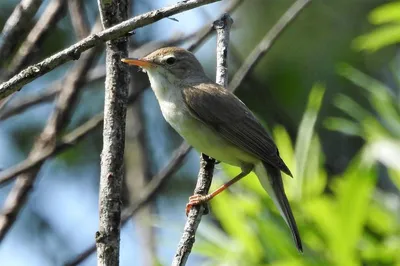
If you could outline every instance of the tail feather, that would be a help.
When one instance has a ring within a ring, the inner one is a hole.
[[[276,206],[280,212],[290,229],[295,243],[297,248],[301,252],[303,252],[302,244],[299,232],[291,209],[287,198],[285,193],[280,170],[271,166],[268,164],[263,162],[256,166],[255,169],[256,174],[258,177],[260,182],[263,187],[268,193],[273,200]]]

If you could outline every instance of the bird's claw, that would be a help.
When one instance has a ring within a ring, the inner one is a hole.
[[[186,215],[187,217],[192,207],[195,206],[206,203],[209,200],[207,196],[202,195],[198,194],[195,194],[189,197],[189,201],[186,206]],[[204,214],[208,214],[209,211],[208,208],[207,204],[205,204],[205,209]]]

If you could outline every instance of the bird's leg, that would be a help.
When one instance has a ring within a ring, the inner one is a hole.
[[[186,215],[188,215],[192,206],[199,205],[207,202],[213,198],[232,185],[247,175],[252,171],[253,167],[253,166],[249,167],[245,166],[247,167],[242,167],[242,171],[235,177],[231,180],[221,186],[213,192],[209,194],[205,195],[195,194],[189,197],[189,201],[186,206]]]

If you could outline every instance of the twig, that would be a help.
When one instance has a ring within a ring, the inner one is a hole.
[[[0,61],[3,66],[7,58],[11,55],[18,45],[21,40],[29,30],[31,25],[32,25],[31,21],[34,16],[39,8],[43,1],[44,0],[22,0],[15,8],[13,12],[7,20],[4,26],[2,33],[2,37],[0,40]]]
[[[225,14],[221,19],[214,22],[214,27],[217,32],[217,65],[216,82],[222,86],[226,86],[228,82],[227,61],[230,28],[233,22],[229,14]],[[179,243],[172,265],[173,266],[182,266],[186,264],[195,240],[195,235],[205,209],[206,208],[202,205],[192,207],[188,215],[188,218],[184,228],[184,232]],[[207,194],[211,185],[214,170],[215,160],[202,153],[200,161],[200,170],[198,175],[198,179],[194,193],[203,195]]]
[[[228,87],[230,91],[235,91],[241,84],[246,76],[250,74],[259,61],[270,49],[274,43],[280,35],[287,27],[297,16],[312,0],[297,0],[280,18],[277,22],[252,51],[238,70],[235,74],[230,83]]]
[[[64,13],[66,4],[66,0],[52,0],[48,5],[44,11],[40,18],[32,29],[29,33],[25,41],[21,45],[16,54],[12,60],[7,68],[6,72],[2,73],[2,80],[6,79],[18,72],[22,67],[31,62],[29,62],[33,57],[34,52],[52,27],[54,27],[59,19],[60,19]]]
[[[156,175],[152,177],[150,182],[146,186],[143,192],[140,196],[138,200],[130,207],[123,211],[122,218],[122,226],[126,224],[133,215],[155,197],[159,191],[163,186],[175,172],[179,169],[183,162],[186,156],[192,148],[186,143],[182,143],[179,148],[178,148],[173,152],[173,156],[169,163]],[[69,261],[64,264],[66,266],[75,266],[81,263],[95,251],[95,246],[94,244],[88,248],[73,259]]]
[[[64,87],[57,100],[55,108],[44,129],[34,144],[32,149],[28,157],[27,161],[35,161],[39,158],[47,157],[54,152],[57,146],[56,141],[57,136],[68,122],[78,94],[80,85],[84,80],[85,74],[92,65],[97,53],[95,48],[86,53],[82,59],[76,65],[67,77],[65,81]],[[0,241],[2,240],[11,227],[20,211],[26,201],[36,179],[38,171],[43,162],[36,163],[30,170],[19,175],[14,186],[8,196],[5,202],[3,211],[0,216]]]
[[[203,45],[206,40],[213,34],[214,30],[214,26],[212,25],[207,25],[202,28],[199,33],[196,41],[186,49],[190,50],[188,51],[193,51],[198,49],[201,45]],[[231,0],[223,13],[233,14],[231,13],[236,10],[243,2],[243,0]]]
[[[127,68],[120,60],[128,56],[128,44],[127,37],[122,38],[111,40],[106,43],[106,72],[104,113],[103,136],[103,147],[101,155],[101,164],[99,202],[99,229],[96,233],[97,261],[97,266],[118,266],[119,264],[121,211],[122,203],[121,199],[123,178],[123,162],[125,143],[126,112],[129,81],[129,76]],[[110,1],[97,0],[102,23],[104,28],[109,28],[127,19],[128,15],[128,0]]]
[[[20,89],[26,84],[39,77],[45,74],[64,63],[78,58],[83,51],[109,40],[118,38],[127,34],[137,28],[142,27],[160,20],[166,17],[198,7],[207,4],[219,1],[221,0],[187,0],[189,1],[179,2],[171,6],[152,11],[132,18],[98,33],[94,34],[42,61],[26,68],[6,82],[0,84],[0,100]]]
[[[68,3],[68,7],[71,21],[77,40],[80,40],[84,38],[89,35],[90,31],[90,27],[89,24],[84,8],[84,1],[80,0],[69,0]]]

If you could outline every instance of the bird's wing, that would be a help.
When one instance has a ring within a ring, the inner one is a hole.
[[[203,83],[197,85],[185,87],[182,91],[184,101],[194,117],[206,124],[210,126],[230,142],[263,161],[281,170],[291,176],[290,171],[283,161],[279,156],[278,149],[269,135],[245,104],[233,94],[219,85],[210,82],[205,84]]]

